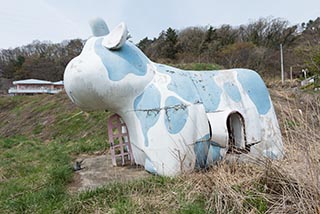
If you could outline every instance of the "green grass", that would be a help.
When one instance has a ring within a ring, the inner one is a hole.
[[[52,210],[58,207],[60,202],[66,199],[65,185],[72,179],[72,169],[70,163],[71,157],[65,147],[53,142],[47,145],[37,140],[30,140],[24,137],[15,137],[11,138],[0,138],[0,147],[1,151],[0,156],[1,175],[0,190],[0,213],[26,213],[43,212],[46,210]]]
[[[204,203],[199,201],[193,202],[188,201],[181,186],[176,186],[180,180],[171,178],[154,176],[153,177],[130,182],[122,183],[115,182],[94,190],[84,192],[77,194],[72,194],[67,191],[67,187],[71,180],[73,175],[72,164],[72,158],[76,152],[82,153],[99,149],[101,145],[91,144],[87,144],[86,148],[81,151],[74,149],[86,143],[82,142],[72,142],[62,143],[57,141],[53,141],[46,143],[35,139],[31,140],[25,137],[21,136],[20,137],[0,138],[0,176],[1,180],[0,185],[0,213],[94,213],[97,208],[108,211],[113,210],[114,213],[150,213],[159,212],[154,209],[157,201],[152,199],[167,192],[176,197],[181,206],[175,207],[171,205],[162,209],[175,210],[179,213],[190,213],[204,209]],[[151,200],[142,206],[136,198],[150,198]]]
[[[113,182],[94,190],[77,193],[68,193],[68,186],[72,180],[74,173],[72,169],[73,160],[79,154],[105,151],[108,147],[107,141],[107,118],[110,113],[106,112],[85,113],[73,105],[64,94],[53,96],[0,97],[0,213],[316,213],[319,209],[319,194],[316,176],[319,169],[319,122],[319,96],[315,93],[307,93],[303,92],[303,96],[289,93],[284,91],[274,90],[272,97],[276,98],[275,107],[280,119],[280,124],[284,132],[283,137],[286,147],[286,160],[277,162],[272,162],[260,165],[244,165],[220,164],[205,172],[193,173],[172,178],[153,176],[139,180],[124,182]],[[302,109],[304,117],[300,116],[298,109]],[[300,157],[309,158],[304,160]]]
[[[27,136],[32,139],[34,138],[42,140],[56,140],[62,142],[75,141],[79,140],[84,141],[105,141],[107,137],[107,119],[111,112],[95,112],[85,113],[71,103],[66,94],[60,94],[54,96],[46,95],[26,96],[0,97],[0,136],[9,137],[19,135]]]
[[[135,181],[131,181],[123,183],[114,182],[97,189],[80,193],[68,193],[67,188],[72,179],[73,174],[72,165],[72,158],[77,153],[82,153],[99,150],[104,146],[88,142],[75,142],[71,141],[64,143],[56,141],[52,141],[48,143],[35,139],[32,140],[26,137],[20,136],[6,138],[0,137],[0,176],[1,180],[0,185],[0,213],[93,213],[97,210],[102,210],[106,212],[112,211],[114,213],[158,213],[162,210],[172,211],[178,213],[204,213],[205,205],[203,198],[199,197],[197,200],[189,199],[184,190],[191,187],[177,185],[182,181],[178,178],[172,178],[155,176]],[[171,203],[164,203],[157,209],[157,204],[169,199]],[[80,152],[77,148],[82,145],[86,145]],[[143,205],[138,201],[143,200]],[[163,196],[169,194],[168,198]]]
[[[65,94],[61,94],[54,96],[47,95],[27,96],[0,97],[0,193],[0,213],[45,213],[62,212],[65,204],[72,196],[67,191],[67,186],[73,178],[72,161],[75,155],[83,153],[91,153],[97,151],[102,151],[107,149],[107,118],[110,113],[102,112],[84,113],[72,104]]]
[[[56,210],[60,210],[70,198],[67,187],[73,177],[72,160],[75,155],[83,153],[91,153],[97,151],[102,151],[108,149],[107,140],[107,118],[110,113],[104,112],[84,113],[72,104],[65,94],[61,94],[54,96],[45,95],[29,96],[0,97],[0,182],[0,213],[51,213]]]
[[[144,204],[144,206],[140,206],[137,199],[140,197],[155,197],[155,195],[160,189],[163,191],[169,191],[175,184],[176,180],[168,178],[154,176],[154,177],[139,180],[134,182],[118,183],[111,183],[103,187],[90,191],[84,192],[79,194],[75,197],[70,199],[65,207],[64,213],[93,213],[95,209],[99,208],[107,210],[112,210],[116,213],[152,213],[159,212],[151,205]]]
[[[219,65],[215,64],[207,63],[189,63],[185,64],[176,64],[172,66],[177,67],[181,69],[188,70],[200,71],[205,70],[216,70],[223,69],[223,67]]]
[[[52,141],[48,144],[38,140],[31,140],[25,137],[21,137],[4,138],[0,138],[0,190],[0,213],[50,213],[61,208],[66,201],[71,197],[67,192],[67,186],[72,179],[73,174],[72,165],[72,157],[78,153],[86,153],[94,151],[98,151],[105,146],[105,142],[71,142],[63,143],[56,141]]]

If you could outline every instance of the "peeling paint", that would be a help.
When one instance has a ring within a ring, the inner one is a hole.
[[[240,102],[241,100],[241,95],[238,88],[234,83],[230,82],[225,82],[227,83],[224,83],[223,87],[225,91],[232,100],[236,102]]]
[[[165,124],[167,129],[170,134],[176,134],[180,132],[185,125],[187,121],[188,115],[188,110],[186,107],[186,105],[176,98],[171,96],[166,99],[165,106],[171,106],[171,108],[165,108],[166,114],[165,120]]]
[[[268,91],[263,81],[259,75],[255,72],[250,70],[243,69],[239,69],[238,72],[238,79],[240,82],[242,86],[249,96],[255,105],[259,113],[263,115],[267,113],[269,110],[271,106],[269,95]]]
[[[159,118],[160,100],[161,96],[159,91],[158,90],[154,85],[150,85],[142,94],[135,99],[134,106],[135,111],[138,118],[139,119],[144,137],[144,143],[147,147],[149,143],[147,133],[148,135],[148,130],[157,122]]]

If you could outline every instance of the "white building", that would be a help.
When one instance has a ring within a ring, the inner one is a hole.
[[[16,95],[37,94],[55,94],[60,92],[64,90],[64,86],[63,81],[54,82],[42,80],[34,79],[27,79],[25,80],[13,81],[14,86],[9,89],[8,92],[9,94]]]

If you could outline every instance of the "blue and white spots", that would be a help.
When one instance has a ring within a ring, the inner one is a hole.
[[[194,145],[194,151],[196,156],[196,160],[195,167],[197,169],[206,168],[211,164],[215,163],[220,160],[222,159],[221,150],[222,148],[215,143],[215,142],[210,139],[210,134],[207,134],[202,138],[197,141]]]
[[[196,156],[196,159],[195,168],[198,169],[204,168],[208,167],[207,161],[207,157],[210,144],[210,142],[209,140],[205,140],[203,141],[199,141],[195,143],[194,147],[194,151]]]
[[[94,48],[95,52],[100,58],[104,66],[108,73],[109,79],[113,81],[117,81],[121,80],[125,77],[130,73],[134,74],[138,76],[142,76],[146,75],[147,71],[147,64],[149,61],[135,46],[129,43],[124,44],[118,51],[111,51],[106,48],[102,46],[102,42],[103,38],[101,38],[96,40]]]
[[[241,96],[238,88],[234,83],[230,82],[226,82],[225,84],[224,82],[223,88],[224,86],[224,90],[228,95],[234,102],[240,102],[241,100]]]
[[[192,77],[192,81],[193,81],[198,91],[199,95],[207,113],[216,111],[220,103],[221,98],[222,90],[216,83],[214,79],[216,73],[205,71],[201,72],[197,72],[193,73]]]
[[[154,63],[147,58],[135,45],[127,41],[128,33],[126,26],[122,23],[108,34],[108,27],[102,20],[97,19],[91,23],[94,36],[87,41],[80,55],[70,62],[64,74],[65,87],[68,94],[83,110],[110,110],[120,115],[127,124],[135,162],[144,166],[147,171],[160,175],[173,176],[185,171],[190,171],[195,168],[205,168],[223,158],[227,153],[230,133],[235,131],[227,128],[228,115],[233,112],[240,112],[243,117],[245,127],[246,143],[252,146],[249,152],[254,155],[276,158],[282,157],[283,148],[280,131],[267,89],[258,74],[253,71],[242,69],[236,69],[216,71],[186,71],[168,66]]]
[[[191,103],[196,103],[200,102],[200,99],[199,94],[192,80],[190,73],[182,71],[179,69],[164,65],[158,64],[157,65],[157,70],[162,73],[164,73],[170,76],[171,77],[171,81],[168,87],[169,90],[174,92],[182,98],[187,101]]]
[[[145,146],[148,146],[148,139],[147,134],[149,129],[155,125],[159,118],[160,112],[160,104],[161,96],[159,91],[155,86],[151,84],[145,89],[144,93],[143,93],[135,99],[134,104],[134,108],[136,115],[139,119],[144,137],[144,142]]]
[[[259,75],[255,72],[250,70],[243,69],[239,69],[238,71],[237,69],[237,77],[243,88],[247,93],[255,105],[259,114],[265,115],[269,110],[271,107],[268,90],[267,89],[263,81]]]
[[[159,72],[167,74],[171,77],[171,81],[168,86],[169,90],[174,92],[182,98],[191,103],[195,104],[199,103],[203,103],[204,106],[207,112],[211,112],[215,111],[218,107],[220,103],[220,99],[222,91],[218,86],[214,80],[215,74],[214,72],[201,71],[184,71],[179,69],[164,65],[158,64],[157,68]]]
[[[172,96],[171,96],[166,99],[165,106],[165,113],[166,111],[165,118],[165,124],[168,131],[172,134],[176,134],[180,132],[182,130],[186,123],[188,118],[188,109],[186,105],[184,104],[178,99]]]
[[[222,158],[221,154],[221,150],[222,148],[218,146],[214,145],[216,143],[212,143],[209,148],[208,155],[208,160],[210,160],[210,162],[214,163],[221,160]]]

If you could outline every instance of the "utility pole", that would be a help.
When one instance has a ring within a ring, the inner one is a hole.
[[[283,85],[284,83],[284,69],[283,54],[283,48],[281,43],[280,45],[280,51],[281,65],[281,79]]]

